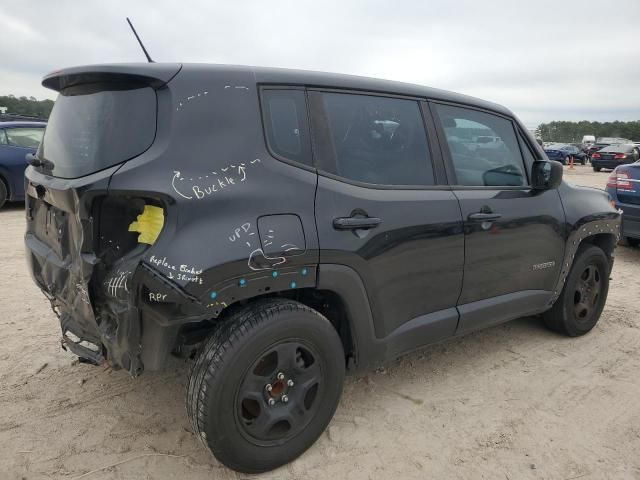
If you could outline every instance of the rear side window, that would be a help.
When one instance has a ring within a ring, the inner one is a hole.
[[[382,185],[434,185],[434,177],[424,125],[418,102],[411,100],[355,94],[311,91],[309,95],[311,111],[314,151],[318,168],[349,180]]]
[[[312,164],[311,150],[307,117],[306,101],[304,91],[292,89],[265,89],[262,93],[262,101],[265,131],[268,145],[273,153],[279,157],[308,165]]]
[[[8,145],[24,148],[38,148],[44,133],[44,128],[36,128],[22,127],[20,128],[9,128],[5,129],[6,135],[6,141]]]
[[[499,116],[467,108],[439,104],[435,104],[436,111],[445,134],[457,180],[455,184],[466,186],[524,186],[527,182],[522,155],[513,125],[509,120]]]
[[[53,162],[52,176],[66,178],[77,178],[128,160],[144,152],[153,142],[156,130],[156,93],[151,87],[115,90],[113,86],[103,86],[95,84],[69,88],[60,93],[53,108],[39,153],[40,157]]]

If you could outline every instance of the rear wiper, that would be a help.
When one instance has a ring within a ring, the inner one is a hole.
[[[37,158],[34,154],[30,153],[26,154],[26,160],[31,166],[38,167],[43,167],[51,169],[53,169],[55,165],[52,161],[45,159],[41,159]]]

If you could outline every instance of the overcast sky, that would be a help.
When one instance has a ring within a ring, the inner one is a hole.
[[[491,0],[385,1],[206,1],[51,1],[19,0],[0,11],[0,93],[55,99],[55,93],[40,86],[41,77],[50,71],[69,66],[96,63],[141,61],[145,60],[123,17],[130,16],[155,61],[228,63],[309,69],[371,76],[422,84],[468,94],[507,105],[530,127],[549,120],[640,120],[640,0],[563,0],[497,1]]]

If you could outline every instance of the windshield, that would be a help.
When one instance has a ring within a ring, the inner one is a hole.
[[[118,89],[117,86],[92,84],[63,90],[57,98],[38,153],[39,158],[53,162],[51,175],[64,178],[77,178],[125,161],[144,152],[153,142],[156,129],[156,98],[155,91],[149,87]]]

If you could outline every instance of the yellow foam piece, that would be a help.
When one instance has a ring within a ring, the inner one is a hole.
[[[142,214],[138,215],[136,220],[129,225],[128,231],[133,232],[139,232],[138,242],[153,245],[156,241],[164,225],[164,213],[162,208],[149,205],[145,205],[144,209]]]

